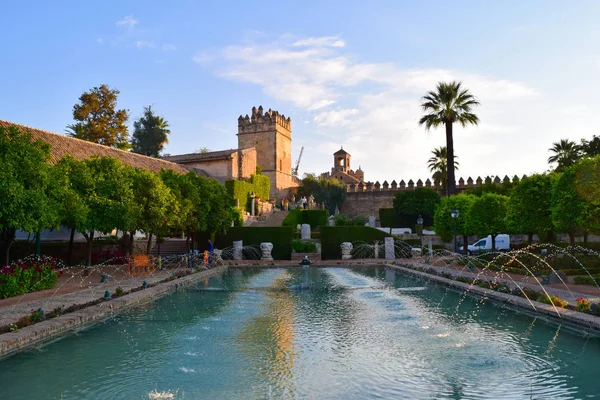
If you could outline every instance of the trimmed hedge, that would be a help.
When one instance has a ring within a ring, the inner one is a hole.
[[[394,208],[379,208],[379,218],[381,227],[402,228],[409,228],[414,229],[416,225],[416,221],[419,215],[407,214],[397,214]],[[421,215],[424,220],[424,227],[433,226],[434,222],[433,217],[429,215],[423,214]]]
[[[341,259],[341,252],[340,245],[344,242],[355,242],[362,241],[368,243],[373,243],[376,239],[383,243],[384,237],[392,236],[375,228],[362,226],[334,227],[325,226],[321,228],[321,237],[322,259]]]
[[[293,229],[290,227],[233,227],[228,229],[227,234],[216,234],[214,244],[215,248],[221,249],[232,246],[234,241],[242,240],[244,246],[259,245],[264,242],[269,242],[273,244],[272,257],[277,260],[290,260],[292,251],[292,243]]]
[[[577,276],[573,277],[574,283],[577,284],[581,284],[597,286],[600,282],[600,275],[593,275],[591,278],[588,274],[583,276]]]
[[[253,174],[249,181],[235,180],[229,180],[225,182],[225,186],[228,192],[234,200],[238,199],[240,207],[242,207],[247,211],[251,211],[251,199],[250,195],[253,193],[258,196],[264,201],[268,201],[270,193],[270,179],[266,176]]]
[[[290,210],[289,213],[283,221],[282,226],[289,226],[295,228],[299,224],[309,224],[311,227],[311,229],[315,229],[319,227],[326,226],[328,219],[328,212],[325,210]]]

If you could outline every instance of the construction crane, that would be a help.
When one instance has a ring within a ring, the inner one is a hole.
[[[300,163],[302,156],[304,148],[304,146],[302,146],[300,151],[299,156],[296,162],[295,168],[292,171],[292,175],[296,177],[298,176],[298,172]]]

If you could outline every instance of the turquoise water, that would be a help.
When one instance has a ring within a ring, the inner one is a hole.
[[[600,398],[600,339],[581,337],[537,319],[475,300],[428,282],[380,268],[318,268],[297,269],[231,270],[220,278],[213,278],[189,290],[181,291],[34,351],[28,351],[0,361],[0,399],[289,399],[559,399]],[[312,281],[312,290],[289,290],[289,286]]]

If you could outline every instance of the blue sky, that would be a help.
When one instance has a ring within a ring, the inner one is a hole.
[[[429,178],[426,164],[432,149],[446,143],[442,129],[427,133],[418,125],[420,97],[440,80],[461,80],[482,103],[476,111],[482,122],[477,128],[455,129],[455,148],[461,164],[457,176],[520,175],[546,171],[551,143],[565,137],[576,140],[600,134],[600,43],[600,3],[595,1],[428,1],[213,2],[185,1],[170,2],[108,1],[97,3],[66,1],[58,2],[3,3],[2,58],[0,65],[0,118],[60,133],[72,122],[72,108],[83,91],[105,83],[121,91],[118,106],[130,110],[130,126],[148,104],[169,121],[172,132],[166,151],[172,154],[188,153],[202,147],[217,150],[237,147],[237,116],[251,112],[252,105],[275,109],[292,118],[294,162],[302,146],[306,147],[299,172],[324,172],[332,167],[332,153],[342,145],[352,156],[352,168],[362,166],[367,181]]]

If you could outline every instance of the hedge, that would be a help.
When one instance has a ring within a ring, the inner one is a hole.
[[[232,246],[234,241],[242,240],[244,246],[259,245],[264,242],[269,242],[273,244],[272,257],[277,260],[290,260],[292,251],[292,241],[293,229],[290,227],[233,227],[228,229],[227,234],[216,234],[214,244],[215,248],[221,249]]]
[[[289,226],[294,228],[299,224],[309,224],[311,227],[311,229],[315,229],[319,227],[326,226],[328,219],[328,212],[325,210],[290,210],[289,213],[283,221],[283,226]]]
[[[415,228],[418,215],[406,214],[397,214],[394,208],[379,208],[379,215],[380,223],[381,227],[402,228]],[[434,222],[433,217],[429,215],[423,214],[422,217],[424,220],[424,227],[433,226]]]
[[[344,242],[357,242],[362,241],[368,243],[372,243],[376,240],[379,240],[382,244],[385,237],[392,236],[375,228],[362,226],[334,227],[325,226],[321,228],[321,237],[322,259],[341,259],[341,252],[340,245]]]
[[[251,211],[251,199],[250,195],[253,193],[258,196],[264,201],[268,201],[270,194],[270,179],[265,175],[259,175],[253,174],[249,181],[237,180],[229,180],[225,182],[225,187],[234,200],[238,199],[240,207],[242,207],[247,211]]]
[[[591,278],[588,274],[584,276],[577,276],[573,277],[574,283],[577,284],[581,284],[597,286],[600,282],[600,275],[593,275]]]

